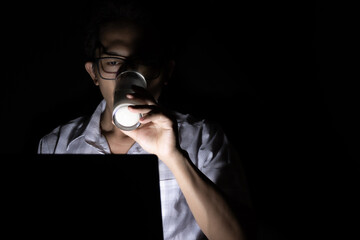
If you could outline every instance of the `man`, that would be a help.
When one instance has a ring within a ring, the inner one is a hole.
[[[40,140],[38,153],[107,154],[135,154],[148,153],[155,154],[159,159],[160,183],[164,234],[165,239],[202,239],[206,237],[210,239],[245,239],[242,221],[234,212],[247,203],[244,185],[234,168],[236,164],[235,157],[226,137],[218,127],[205,121],[194,120],[191,116],[165,110],[157,103],[163,86],[170,78],[175,66],[167,47],[168,43],[162,31],[149,16],[136,9],[126,6],[111,5],[100,12],[93,23],[86,43],[89,59],[84,66],[96,86],[98,86],[104,99],[99,105],[89,120],[81,117],[57,128]],[[142,114],[140,127],[131,131],[122,131],[112,123],[113,94],[117,75],[126,70],[134,70],[143,74],[148,84],[147,89],[134,87],[134,93],[126,95],[129,99],[133,99],[142,104],[129,106],[129,111]],[[115,70],[107,71],[108,67]]]

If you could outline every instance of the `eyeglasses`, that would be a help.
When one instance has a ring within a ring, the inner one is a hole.
[[[127,70],[134,70],[140,72],[144,76],[146,80],[152,80],[160,76],[161,70],[161,65],[143,61],[121,57],[101,57],[96,59],[97,69],[99,74],[102,79],[107,80],[116,80],[116,76],[120,73]]]

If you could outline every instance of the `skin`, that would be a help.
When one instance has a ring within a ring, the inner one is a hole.
[[[241,227],[223,197],[216,189],[211,181],[196,168],[183,150],[179,146],[177,135],[176,124],[163,108],[157,105],[156,99],[160,96],[162,87],[166,82],[171,73],[174,66],[174,62],[170,62],[165,67],[164,72],[157,78],[148,83],[148,89],[134,88],[135,93],[127,96],[128,98],[137,100],[141,104],[136,106],[128,107],[130,111],[143,114],[143,117],[140,119],[141,127],[132,131],[122,131],[115,126],[112,121],[113,92],[115,87],[115,80],[103,80],[95,70],[94,66],[92,62],[86,62],[85,67],[93,81],[99,88],[106,102],[106,108],[101,118],[101,129],[109,144],[112,153],[126,153],[136,141],[143,149],[150,153],[155,154],[167,165],[174,175],[200,228],[209,239],[245,239]],[[141,40],[141,31],[134,25],[130,23],[112,23],[102,27],[100,34],[100,41],[107,51],[113,54],[127,57],[132,55],[136,49],[136,42]],[[109,56],[98,51],[97,49],[96,56]]]

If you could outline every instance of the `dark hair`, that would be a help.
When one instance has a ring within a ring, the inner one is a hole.
[[[102,26],[110,22],[125,21],[129,21],[134,23],[142,29],[143,29],[146,35],[152,39],[151,43],[156,45],[152,49],[156,50],[158,55],[164,60],[167,60],[173,57],[175,49],[171,28],[175,26],[170,26],[172,20],[168,21],[170,15],[159,6],[151,1],[145,1],[152,4],[133,0],[127,1],[114,1],[108,0],[104,1],[95,2],[93,6],[92,16],[86,29],[84,46],[85,54],[85,61],[94,61],[96,48],[99,47],[99,32]]]

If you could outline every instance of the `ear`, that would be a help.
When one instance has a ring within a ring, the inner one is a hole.
[[[86,62],[85,64],[85,68],[88,73],[92,79],[95,85],[98,86],[99,84],[97,77],[94,71],[94,67],[93,62]]]

